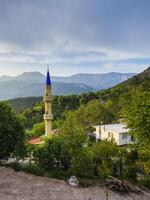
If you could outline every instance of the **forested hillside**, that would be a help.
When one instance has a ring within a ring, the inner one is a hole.
[[[41,100],[42,102],[42,97],[21,97],[19,98],[11,99],[7,101],[13,108],[14,109],[17,111],[20,111],[24,109],[29,108],[35,105],[35,104],[40,102]]]

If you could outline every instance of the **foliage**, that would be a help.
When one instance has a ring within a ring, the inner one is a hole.
[[[42,167],[47,170],[47,169],[58,168],[64,168],[64,169],[68,168],[70,161],[70,154],[66,139],[62,136],[54,136],[46,138],[45,137],[44,143],[37,147],[34,152],[34,157],[37,163]]]
[[[35,124],[31,130],[27,132],[27,136],[29,139],[32,138],[44,135],[45,131],[45,126],[44,122],[40,122],[40,123]]]
[[[148,143],[140,145],[137,147],[137,152],[138,156],[137,165],[143,170],[145,174],[150,176],[150,144],[146,144]]]
[[[19,98],[18,98],[7,100],[8,103],[12,105],[10,106],[14,107],[12,108],[18,112],[31,107],[38,103],[42,100],[42,97],[21,97]]]
[[[37,104],[30,108],[24,110],[19,114],[23,117],[21,118],[24,118],[24,124],[25,128],[30,129],[32,128],[34,124],[42,122],[43,120],[44,106],[42,101],[41,103]]]
[[[125,120],[127,124],[130,129],[130,134],[138,141],[146,141],[147,143],[150,142],[150,92],[137,91],[137,92],[132,95],[130,106],[127,106],[124,110],[124,114]]]
[[[94,155],[90,148],[89,147],[85,147],[79,152],[77,153],[79,154],[75,154],[72,156],[70,169],[69,171],[73,174],[74,174],[80,177],[89,178],[94,178],[94,163],[93,161]]]
[[[22,123],[15,113],[14,112],[9,104],[4,102],[0,102],[0,159],[7,157],[8,157],[13,153],[17,153],[17,154],[22,152],[22,149],[24,144],[25,136],[24,129]]]
[[[116,157],[117,157],[118,151],[119,150],[116,144],[112,142],[105,141],[101,141],[97,143],[96,143],[92,146],[92,150],[94,154],[95,172],[95,176],[100,177],[102,179],[106,178],[109,175],[113,175],[113,169]]]
[[[35,163],[29,163],[29,164],[24,166],[20,164],[17,162],[13,163],[8,165],[13,168],[16,171],[23,171],[27,173],[29,173],[40,176],[45,176],[47,177],[60,179],[67,180],[69,177],[69,175],[67,171],[59,169],[52,169],[49,171],[46,170]]]
[[[140,182],[142,185],[150,189],[150,176],[145,176]]]

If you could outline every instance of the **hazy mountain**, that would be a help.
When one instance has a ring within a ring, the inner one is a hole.
[[[17,76],[12,77],[10,76],[5,76],[5,75],[0,77],[0,81],[33,81],[31,82],[41,81],[41,82],[43,81],[45,76],[41,73],[39,72],[25,72]]]
[[[108,98],[110,99],[115,98],[115,103],[117,102],[121,94],[129,94],[127,93],[132,92],[136,91],[132,89],[144,88],[142,89],[145,90],[149,90],[150,86],[150,67],[146,69],[146,70],[139,74],[119,84],[112,88],[103,91],[103,96],[105,92],[106,98],[106,99]],[[13,107],[14,109],[19,110],[31,107],[34,104],[39,102],[44,98],[42,97],[24,97],[26,98],[22,98],[12,99],[8,101]],[[100,98],[100,92],[95,92],[95,96],[96,98]],[[78,96],[79,99],[83,97],[82,96]],[[87,95],[87,99],[91,99],[92,98],[88,98],[88,93]]]
[[[52,92],[55,95],[80,94],[80,93],[99,90],[101,89],[105,89],[113,86],[125,80],[126,80],[134,75],[133,73],[124,73],[126,74],[118,73],[107,73],[105,74],[78,74],[67,77],[58,77],[52,76],[53,88]],[[0,79],[0,99],[7,99],[20,97],[35,96],[43,96],[45,83],[45,76],[39,72],[24,72],[23,74],[13,77],[5,76],[1,76]]]
[[[67,77],[52,77],[53,80],[58,82],[62,82],[71,83],[69,82],[76,83],[81,83],[93,88],[97,90],[106,89],[116,85],[126,80],[135,75],[137,74],[133,73],[123,73],[109,72],[111,73],[97,74],[86,74],[82,73],[74,75]]]
[[[44,88],[45,86],[44,82],[36,82],[18,81],[14,81],[10,80],[12,81],[1,81],[0,84],[0,98],[1,100],[6,99],[16,98],[18,97],[37,96],[43,96],[44,92]],[[79,94],[85,92],[94,91],[93,89],[87,86],[82,84],[66,83],[61,83],[53,82],[53,86],[52,93],[55,95],[60,95],[75,94]]]

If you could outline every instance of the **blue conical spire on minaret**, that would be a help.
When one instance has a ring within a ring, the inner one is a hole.
[[[46,86],[51,86],[51,81],[50,77],[49,68],[47,68],[47,72],[46,81]]]

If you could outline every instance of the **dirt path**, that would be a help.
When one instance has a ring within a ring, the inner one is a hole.
[[[41,177],[21,172],[16,172],[11,169],[3,167],[0,167],[0,200],[106,200],[106,196],[104,188],[100,187],[78,188],[74,188],[70,186],[65,182],[60,180],[47,178],[45,177]],[[110,191],[108,193],[109,196],[108,199],[111,200],[150,200],[150,193],[146,192],[145,191],[143,196],[139,195],[132,194],[132,196],[121,196],[117,194]]]

